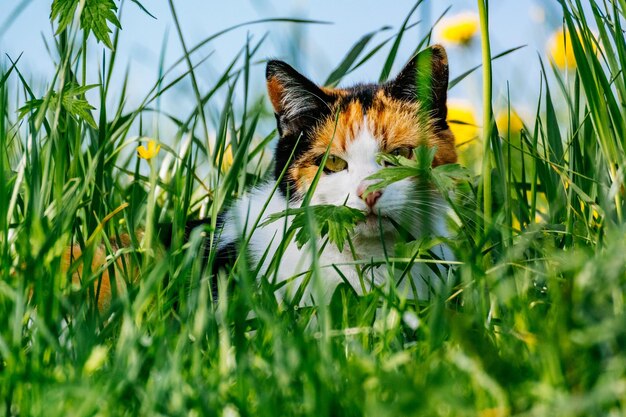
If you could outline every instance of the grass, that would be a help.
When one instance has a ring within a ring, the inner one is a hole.
[[[428,304],[399,298],[392,286],[358,297],[341,287],[328,305],[305,308],[277,302],[266,277],[258,277],[241,256],[233,270],[213,278],[203,267],[204,236],[197,230],[185,241],[185,222],[205,215],[212,219],[237,196],[264,176],[274,132],[267,100],[250,94],[250,72],[263,70],[257,48],[263,39],[248,42],[206,91],[193,80],[203,46],[210,41],[218,45],[221,32],[194,46],[189,45],[175,68],[159,68],[162,76],[137,109],[125,108],[126,85],[111,85],[116,52],[107,53],[96,86],[85,85],[87,42],[80,27],[71,22],[52,42],[58,53],[55,75],[41,96],[34,94],[15,56],[0,73],[0,343],[0,415],[268,415],[583,416],[626,415],[626,282],[624,206],[626,99],[626,46],[623,35],[626,7],[623,0],[592,2],[589,11],[577,0],[561,0],[565,27],[570,30],[578,68],[566,75],[546,62],[535,119],[520,132],[491,132],[484,157],[487,170],[479,177],[461,183],[453,205],[460,218],[453,244],[458,259],[449,288]],[[82,246],[87,266],[101,244],[110,256],[104,268],[122,278],[128,291],[118,291],[109,311],[98,311],[95,304],[102,269],[84,275],[76,285],[61,268],[61,252],[72,243]],[[392,42],[381,77],[386,78],[418,2],[393,36],[373,45],[377,31],[360,38],[328,77],[331,85]],[[159,98],[180,83],[191,81],[197,105],[185,119],[177,119],[159,111]],[[160,156],[149,161],[136,159],[134,150],[139,144],[136,134],[163,139]],[[175,138],[161,138],[158,129],[147,128],[157,113],[178,127]],[[142,230],[130,248],[117,249],[110,239]],[[163,223],[171,223],[171,250],[160,245]],[[86,90],[97,91],[97,109],[86,102]],[[486,35],[488,3],[478,0]],[[210,302],[214,279],[221,294],[219,304]],[[233,91],[243,92],[244,106],[234,104]],[[109,104],[112,90],[122,91],[118,104]],[[315,229],[310,215],[303,220],[310,233]],[[215,221],[205,232],[214,240]],[[487,87],[484,108],[492,109]],[[177,34],[182,42],[183,32],[177,21]],[[311,285],[319,282],[315,268]],[[117,29],[110,42],[117,45]],[[229,284],[236,289],[226,296]]]

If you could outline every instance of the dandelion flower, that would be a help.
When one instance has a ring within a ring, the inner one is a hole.
[[[467,46],[476,34],[477,34],[479,26],[479,19],[476,13],[468,11],[443,19],[438,26],[438,35],[442,42],[453,45],[458,45]]]
[[[451,130],[455,137],[455,141],[459,147],[475,140],[478,135],[478,130],[474,108],[467,100],[451,99],[448,102],[448,109],[447,120]]]
[[[511,110],[509,118],[509,111],[505,110],[498,113],[496,117],[496,124],[500,132],[508,132],[514,134],[519,133],[523,128],[523,122],[519,115],[515,111]]]
[[[232,146],[229,144],[225,149],[222,156],[222,163],[221,168],[223,172],[225,172],[232,166],[233,162],[233,157]]]
[[[138,155],[141,159],[149,160],[155,157],[158,153],[162,145],[157,145],[155,140],[149,139],[147,143],[147,148],[141,144],[137,149]]]
[[[547,45],[548,55],[550,56],[557,67],[562,70],[567,69],[573,69],[577,67],[575,55],[573,51],[571,34],[567,31],[565,33],[561,28],[550,37]],[[578,38],[583,48],[588,46],[582,37],[581,33],[577,33]],[[592,38],[591,48],[594,54],[597,54],[597,47]],[[597,38],[597,34],[590,31],[589,36],[593,38]]]
[[[447,119],[450,129],[454,135],[459,155],[459,162],[466,167],[475,169],[480,165],[482,149],[480,140],[478,140],[479,130],[477,126],[477,119],[474,108],[467,100],[451,99],[448,102],[448,112]]]
[[[565,32],[561,29],[559,29],[551,36],[548,42],[548,52],[557,67],[561,69],[574,69],[576,66],[576,62],[572,47],[571,38],[569,32]]]

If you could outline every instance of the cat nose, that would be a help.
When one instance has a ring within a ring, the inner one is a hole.
[[[369,207],[373,207],[382,195],[382,192],[379,190],[371,192],[365,197],[365,199],[364,200]]]
[[[357,193],[360,198],[365,202],[368,207],[373,207],[382,195],[382,191],[378,190],[371,192],[365,195],[365,191],[370,184],[364,183],[360,183],[357,189]]]

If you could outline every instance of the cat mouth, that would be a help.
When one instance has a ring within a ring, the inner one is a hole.
[[[390,229],[392,222],[387,215],[369,210],[364,210],[365,218],[357,224],[356,234],[364,238],[376,238],[380,237],[381,233],[387,233]]]
[[[367,223],[378,222],[380,218],[381,219],[385,219],[387,216],[379,211],[374,211],[370,209],[366,209],[368,210],[364,210],[365,218],[365,223]]]
[[[366,209],[362,210],[364,214],[368,217],[385,217],[385,214],[378,208],[367,207]]]

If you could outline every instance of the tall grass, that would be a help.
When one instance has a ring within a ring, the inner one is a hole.
[[[204,265],[215,260],[209,243],[218,238],[217,214],[248,187],[260,182],[268,169],[273,118],[265,99],[251,96],[250,73],[263,70],[258,52],[262,39],[247,42],[209,88],[201,89],[194,76],[208,42],[219,48],[219,32],[192,46],[184,44],[182,26],[175,18],[177,34],[185,52],[173,68],[159,68],[159,80],[137,108],[126,108],[127,85],[112,85],[116,52],[107,53],[95,85],[86,85],[88,40],[74,23],[54,38],[56,73],[40,96],[33,92],[18,58],[11,58],[0,74],[0,334],[0,415],[293,415],[562,416],[619,415],[626,414],[626,322],[624,302],[626,283],[624,208],[626,93],[624,25],[626,6],[623,1],[593,2],[588,13],[579,0],[561,0],[565,26],[570,32],[578,69],[567,76],[546,62],[536,116],[521,132],[498,132],[489,116],[483,177],[463,182],[451,204],[460,221],[451,225],[459,234],[451,240],[459,263],[451,272],[451,284],[431,302],[419,303],[399,297],[390,286],[359,297],[340,286],[329,305],[304,308],[276,301],[270,275],[261,278],[242,254],[231,269],[212,277]],[[328,76],[327,84],[333,84],[391,44],[380,79],[387,79],[419,1],[393,35],[378,42],[379,30],[361,37]],[[178,119],[159,111],[159,98],[187,80],[192,83],[196,106],[185,119]],[[62,251],[73,242],[83,248],[82,260],[73,266],[89,265],[101,246],[108,255],[106,265],[92,272],[86,267],[77,283],[61,267]],[[95,306],[104,270],[122,279],[109,309],[102,311]],[[160,156],[147,162],[134,156],[143,136],[163,142]],[[160,137],[160,130],[148,127],[154,117],[170,120],[178,129],[174,138]],[[188,235],[188,220],[208,217],[212,221]],[[487,45],[488,1],[481,2],[484,41]],[[127,232],[133,240],[129,248],[119,248],[114,242]],[[234,92],[243,93],[244,106],[235,105]],[[86,91],[96,92],[97,103],[87,103]],[[318,23],[292,19],[273,19],[294,24]],[[485,109],[491,109],[491,94],[485,89]],[[120,92],[118,104],[111,104],[112,90]],[[485,70],[489,68],[490,51],[485,47]],[[111,45],[120,40],[116,29]],[[220,302],[211,302],[217,289]]]

